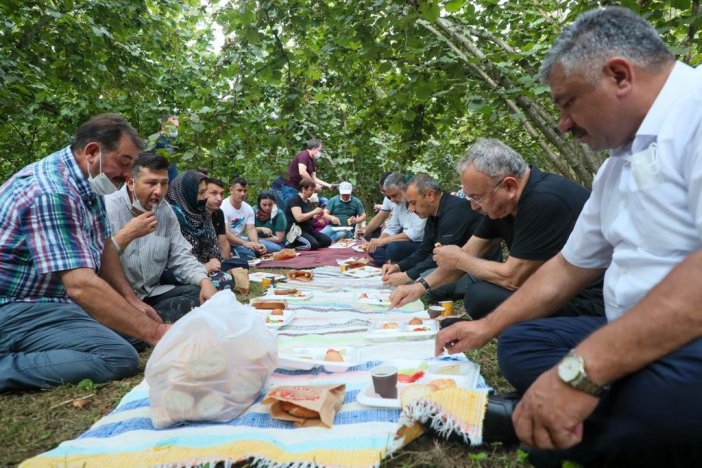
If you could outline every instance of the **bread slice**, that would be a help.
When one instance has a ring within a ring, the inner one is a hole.
[[[403,389],[400,393],[400,398],[401,406],[404,407],[408,405],[414,401],[425,397],[431,393],[435,389],[429,385],[419,384],[410,384]]]

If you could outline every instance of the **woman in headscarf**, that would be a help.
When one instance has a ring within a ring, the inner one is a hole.
[[[231,285],[231,276],[226,273],[230,269],[238,267],[248,268],[248,263],[240,259],[225,259],[221,252],[213,223],[206,207],[205,193],[207,185],[204,174],[190,170],[181,173],[170,183],[166,199],[171,206],[180,224],[182,234],[192,246],[192,254],[204,265],[215,285],[221,290]]]

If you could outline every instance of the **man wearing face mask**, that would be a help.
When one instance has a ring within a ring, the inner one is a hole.
[[[108,223],[102,195],[112,192],[130,175],[142,141],[126,120],[114,113],[94,117],[79,127],[70,145],[22,169],[0,187],[0,239],[0,343],[0,391],[30,388],[43,388],[90,379],[98,383],[135,374],[138,367],[138,352],[122,335],[154,345],[168,329],[151,307],[139,300],[124,277]]]
[[[179,121],[177,115],[167,115],[161,118],[161,127],[160,132],[150,136],[148,140],[149,141],[148,150],[153,150],[158,153],[158,150],[164,150],[172,157],[175,153],[175,148],[172,141],[178,137],[179,131]],[[170,182],[177,176],[177,164],[173,161],[168,168],[168,176]]]
[[[191,254],[191,246],[181,234],[178,220],[167,202],[162,201],[168,190],[168,161],[162,156],[147,152],[140,155],[133,167],[133,175],[119,191],[105,197],[107,212],[111,227],[116,234],[112,237],[120,247],[120,260],[126,277],[137,296],[153,307],[165,322],[174,322],[216,293],[216,289],[210,280],[204,266]],[[180,284],[160,284],[159,280],[167,268]]]
[[[322,152],[323,146],[321,141],[313,139],[307,142],[306,149],[297,153],[291,161],[289,165],[287,177],[283,180],[283,184],[281,190],[282,201],[287,204],[288,199],[292,197],[298,193],[299,183],[303,180],[312,180],[315,184],[315,192],[321,191],[322,187],[333,188],[332,184],[325,182],[317,177],[317,172],[316,163],[322,156]]]

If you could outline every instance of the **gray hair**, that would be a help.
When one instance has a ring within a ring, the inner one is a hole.
[[[406,189],[407,183],[404,175],[398,172],[394,172],[387,176],[383,184],[383,190],[394,189],[398,189],[404,192]]]
[[[479,138],[468,150],[465,156],[457,162],[456,169],[459,175],[472,165],[477,170],[492,179],[503,178],[509,176],[519,178],[523,177],[527,169],[527,164],[519,153],[499,140],[493,139]]]
[[[579,16],[576,21],[563,30],[547,53],[539,71],[539,80],[547,85],[554,64],[561,64],[566,77],[577,69],[588,82],[593,83],[600,75],[602,66],[608,58],[618,56],[625,58],[638,66],[650,71],[656,71],[675,58],[667,48],[654,28],[646,21],[628,9],[619,7],[609,7],[590,11]]]
[[[430,189],[437,193],[441,193],[443,191],[438,181],[434,179],[430,176],[423,173],[421,173],[414,176],[407,184],[409,186],[411,185],[415,187],[417,191],[421,196],[425,196]]]

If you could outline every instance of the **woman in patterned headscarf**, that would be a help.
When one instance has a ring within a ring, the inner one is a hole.
[[[206,208],[206,201],[204,197],[207,185],[204,174],[191,170],[181,173],[170,183],[166,199],[173,209],[180,224],[182,234],[192,246],[192,253],[206,268],[215,285],[222,289],[231,283],[230,275],[223,273],[230,269],[238,267],[248,268],[248,263],[239,259],[225,259],[221,252],[212,220]]]

